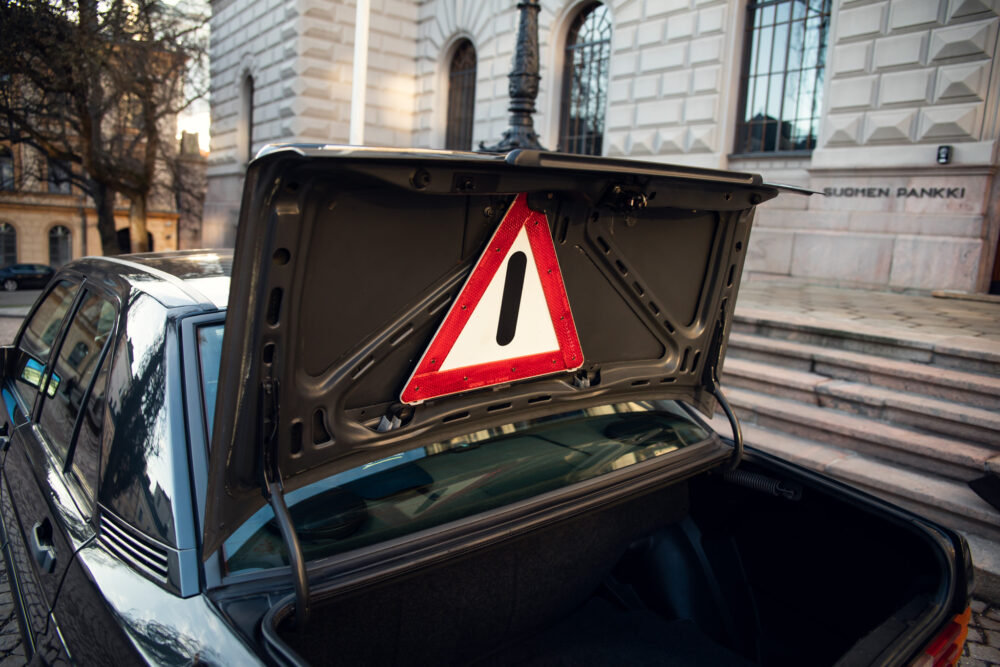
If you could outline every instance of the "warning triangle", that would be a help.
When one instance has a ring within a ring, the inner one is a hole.
[[[494,385],[577,369],[583,365],[583,356],[545,214],[529,209],[523,192],[517,196],[484,251],[403,390],[401,398],[402,403],[415,404],[429,399]]]

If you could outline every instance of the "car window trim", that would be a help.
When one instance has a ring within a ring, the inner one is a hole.
[[[107,299],[117,311],[111,331],[100,353],[95,372],[89,383],[81,403],[81,409],[77,415],[62,471],[64,477],[67,481],[72,480],[69,486],[82,514],[96,523],[98,508],[97,495],[101,479],[100,450],[98,454],[97,477],[93,482],[93,496],[89,497],[82,487],[74,468],[75,455],[84,412],[87,407],[95,385],[106,363],[113,365],[115,345],[119,328],[120,306],[117,298]],[[103,433],[103,416],[108,408],[108,397],[106,392],[102,402],[102,435]],[[103,436],[99,443],[99,448],[104,448]],[[110,365],[107,372],[110,373]]]
[[[114,362],[114,352],[112,343],[116,342],[121,312],[120,301],[116,295],[110,294],[103,290],[95,288],[90,281],[85,281],[84,288],[88,293],[96,294],[100,298],[111,304],[115,311],[115,315],[112,326],[101,350],[95,366],[96,370],[88,385],[80,406],[86,405],[89,401],[94,386],[99,376],[108,355],[110,355],[110,364]],[[76,448],[79,431],[82,421],[83,407],[76,417],[66,456],[64,472],[70,472]],[[103,398],[104,407],[107,408],[107,396]],[[95,497],[92,501],[97,502]]]
[[[65,335],[67,323],[76,310],[80,294],[84,291],[83,286],[84,279],[80,276],[71,273],[52,280],[45,291],[35,302],[23,321],[13,344],[18,354],[26,353],[21,346],[23,335],[28,324],[36,314],[41,304],[64,279],[77,286],[78,290],[71,305],[64,316],[45,363],[46,374],[42,376],[36,393],[32,403],[28,405],[20,391],[17,391],[16,384],[12,384],[12,393],[21,405],[28,422],[37,423],[37,411],[40,397],[47,389],[51,366],[50,362],[53,352],[59,348]]]
[[[55,288],[61,281],[66,280],[80,286],[85,282],[85,277],[77,272],[68,271],[54,276],[43,292],[35,301],[22,321],[21,325],[14,339],[11,344],[16,348],[20,348],[22,338],[27,324],[35,315],[41,304],[45,299]]]
[[[70,324],[74,319],[88,291],[84,285],[85,280],[78,284],[79,288],[70,307],[64,316],[62,323],[50,349],[48,358],[45,365],[45,372],[39,385],[39,391],[35,398],[30,415],[30,421],[35,424],[39,424],[41,410],[54,369],[55,361],[60,354]]]
[[[216,311],[188,316],[180,320],[180,345],[182,356],[183,392],[184,412],[188,439],[188,459],[190,463],[191,487],[193,491],[194,526],[196,531],[196,541],[200,549],[203,539],[208,479],[208,455],[211,435],[207,431],[207,422],[204,406],[204,398],[201,385],[200,358],[198,347],[197,330],[202,327],[226,323],[226,311]],[[221,553],[202,563],[206,587],[217,586],[222,580]]]
[[[88,498],[72,470],[72,464],[81,422],[82,410],[77,414],[64,458],[52,445],[50,436],[41,424],[40,419],[46,398],[48,382],[54,367],[54,363],[47,363],[47,375],[43,378],[45,390],[39,392],[32,410],[30,421],[39,437],[41,446],[45,448],[50,459],[61,462],[58,468],[62,478],[62,482],[70,492],[81,516],[93,524],[98,514],[96,496],[97,486],[94,490],[94,497]],[[70,324],[89,295],[94,294],[110,303],[116,312],[113,327],[99,354],[95,374],[90,380],[82,397],[81,406],[86,405],[108,354],[114,355],[108,344],[116,340],[121,312],[120,301],[117,296],[95,285],[90,281],[85,279],[79,283],[80,288],[73,305],[68,311],[57,339],[58,343],[53,346],[52,355],[58,357]],[[100,466],[98,466],[98,479],[94,481],[99,487],[100,479]]]

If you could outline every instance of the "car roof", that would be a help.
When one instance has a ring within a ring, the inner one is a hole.
[[[227,308],[233,253],[232,249],[210,249],[134,254],[106,257],[87,257],[66,264],[62,270],[82,273],[90,280],[105,284],[115,290],[128,288],[148,294],[168,308],[197,306],[207,310],[219,310]]]

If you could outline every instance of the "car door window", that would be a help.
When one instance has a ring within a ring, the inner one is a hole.
[[[18,352],[15,371],[16,389],[29,411],[34,401],[45,373],[51,351],[62,325],[63,321],[73,302],[80,286],[64,279],[58,283],[45,297],[23,329],[17,347]],[[53,376],[50,386],[50,391],[57,387],[61,378]]]
[[[112,356],[109,350],[104,352],[104,358],[85,405],[79,414],[76,439],[69,454],[70,460],[70,474],[84,494],[87,505],[92,507],[95,496],[100,460],[100,448],[102,428],[106,410],[106,395],[107,379]]]
[[[95,293],[88,293],[70,321],[65,337],[53,361],[52,371],[39,420],[39,424],[51,447],[60,459],[66,460],[77,421],[87,393],[99,367],[105,345],[113,328],[117,310],[110,301]]]

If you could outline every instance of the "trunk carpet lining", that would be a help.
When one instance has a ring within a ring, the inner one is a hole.
[[[571,666],[579,667],[613,665],[645,666],[666,665],[677,667],[712,665],[719,667],[741,667],[753,664],[716,643],[704,635],[693,622],[685,620],[669,621],[648,610],[623,610],[600,598],[592,598],[584,607],[551,627],[521,641],[514,642],[484,659],[471,663],[477,667],[496,667],[501,665],[556,666]]]

